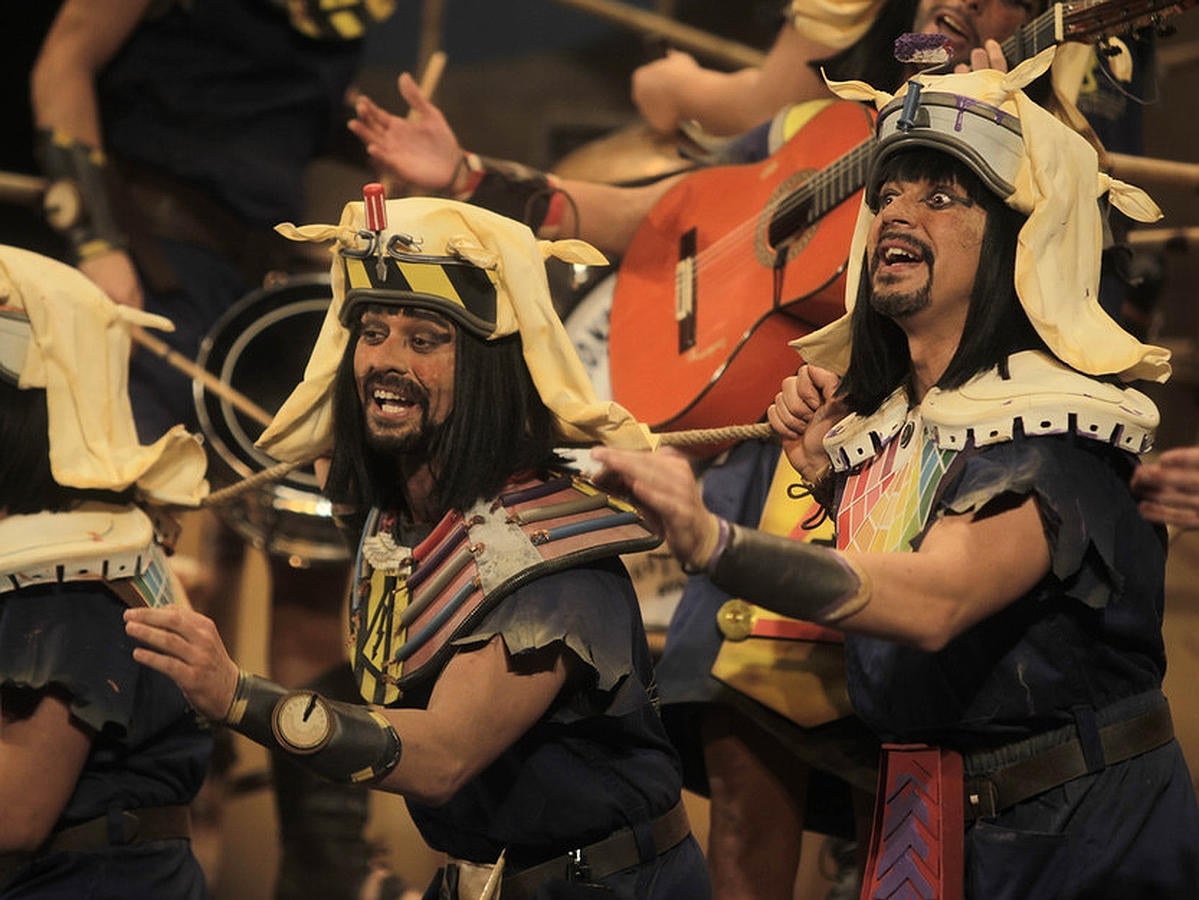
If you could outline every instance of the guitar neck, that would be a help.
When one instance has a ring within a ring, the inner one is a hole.
[[[1159,23],[1161,19],[1195,5],[1196,0],[1073,0],[1052,4],[1046,11],[1021,27],[1001,45],[1005,58],[1014,66],[1047,48],[1067,41],[1092,42],[1119,29]],[[866,183],[873,142],[868,140],[813,176],[785,199],[772,214],[768,230],[771,246],[779,247],[817,222],[830,211],[850,197]]]
[[[768,227],[768,241],[772,247],[781,247],[789,240],[812,226],[863,187],[866,182],[873,150],[873,138],[860,143],[830,165],[815,174],[780,202],[772,213]]]
[[[1004,55],[1010,65],[1014,66],[1051,46],[1069,41],[1088,43],[1097,42],[1107,35],[1139,27],[1159,25],[1165,18],[1179,13],[1193,6],[1197,0],[1073,0],[1052,4],[1047,10],[1032,21],[1020,27],[1017,32],[1001,44]]]
[[[1033,20],[1019,27],[1013,35],[1001,43],[1003,54],[1008,63],[1013,66],[1064,40],[1063,3],[1053,3],[1050,8]]]

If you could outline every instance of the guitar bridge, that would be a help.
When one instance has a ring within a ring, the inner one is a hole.
[[[697,233],[694,227],[681,234],[679,241],[679,258],[675,268],[675,314],[678,330],[678,351],[680,356],[696,344],[696,299],[697,277],[696,267],[697,243]]]

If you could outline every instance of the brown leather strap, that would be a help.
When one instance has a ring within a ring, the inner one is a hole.
[[[85,852],[162,840],[179,839],[190,840],[190,823],[189,808],[184,804],[113,812],[111,819],[106,814],[53,833],[36,853],[0,853],[0,888],[21,868],[35,859],[56,852]]]
[[[63,851],[83,851],[172,839],[190,839],[190,822],[188,806],[174,805],[122,811],[111,825],[108,816],[101,816],[54,833],[38,855]]]
[[[1030,757],[978,777],[967,778],[964,784],[966,821],[992,816],[1022,801],[1091,772],[1086,762],[1081,741],[1075,737],[1034,754]],[[1098,730],[1103,753],[1103,765],[1112,765],[1158,748],[1172,740],[1174,733],[1169,707],[1164,703],[1132,718],[1110,724]]]
[[[642,861],[632,827],[624,828],[593,844],[529,868],[504,878],[501,892],[504,900],[526,900],[533,897],[538,887],[547,880],[569,880],[578,866],[585,866],[588,873],[587,880],[598,881],[624,869],[637,865]],[[654,820],[651,825],[654,854],[659,856],[681,843],[691,832],[686,809],[681,799],[671,810]]]

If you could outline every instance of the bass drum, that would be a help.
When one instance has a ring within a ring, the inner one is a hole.
[[[242,298],[219,319],[202,343],[196,363],[267,412],[275,413],[300,381],[332,297],[329,275],[282,276]],[[286,477],[246,491],[233,500],[213,507],[230,527],[260,550],[285,557],[296,567],[349,560],[351,553],[334,520],[332,504],[320,494],[314,472],[311,467],[293,470]],[[205,439],[209,460],[209,477],[214,489],[231,485],[278,462],[253,446],[265,426],[195,381],[194,396],[199,426]]]

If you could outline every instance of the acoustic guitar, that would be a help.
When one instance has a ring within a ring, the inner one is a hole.
[[[795,108],[806,119],[791,139],[767,159],[755,164],[711,167],[689,174],[659,200],[637,231],[618,269],[611,308],[608,353],[613,398],[654,429],[708,428],[758,420],[775,395],[783,378],[794,372],[800,361],[788,343],[842,315],[847,255],[871,155],[874,109],[850,101],[818,101]],[[1011,65],[1063,41],[1089,42],[1120,27],[1151,25],[1194,4],[1195,0],[1083,0],[1053,5],[1001,45]]]

